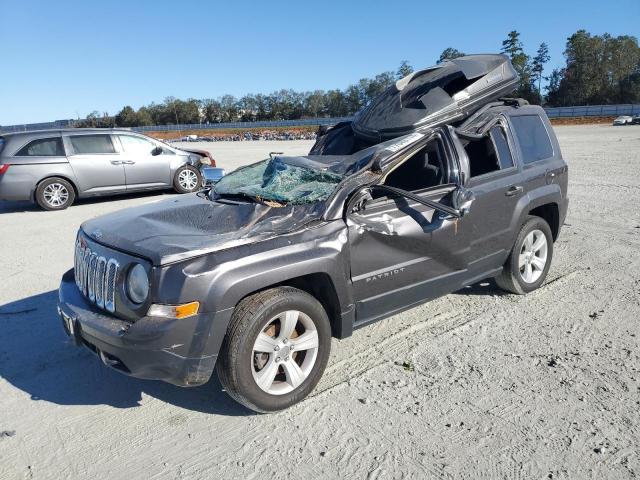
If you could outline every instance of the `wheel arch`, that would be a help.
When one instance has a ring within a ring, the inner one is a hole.
[[[552,237],[554,242],[557,240],[560,228],[559,221],[559,205],[555,202],[549,202],[531,209],[528,213],[528,215],[536,216],[541,218],[546,221],[550,228],[552,233]]]
[[[516,206],[511,226],[512,237],[511,244],[514,242],[522,225],[526,222],[528,216],[533,215],[544,219],[549,225],[552,231],[554,242],[557,238],[560,230],[560,210],[559,205],[562,198],[562,194],[560,186],[556,184],[549,184],[533,190],[520,198]]]
[[[291,278],[269,285],[263,287],[244,296],[238,303],[246,298],[259,292],[274,288],[287,286],[296,288],[312,296],[321,304],[328,316],[331,326],[332,336],[340,338],[342,335],[342,328],[341,324],[342,320],[340,301],[333,280],[329,274],[325,272],[314,272]]]

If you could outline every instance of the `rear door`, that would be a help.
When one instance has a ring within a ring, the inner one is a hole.
[[[159,187],[167,187],[171,185],[171,177],[170,164],[171,158],[175,156],[167,149],[163,149],[163,153],[157,155],[153,155],[153,151],[159,145],[143,137],[125,134],[118,134],[117,136],[120,142],[127,187],[130,190]]]
[[[464,142],[464,148],[467,155],[470,168],[470,177],[465,186],[474,193],[475,199],[469,214],[465,217],[471,230],[467,232],[470,237],[470,249],[469,268],[471,273],[480,274],[502,266],[511,247],[513,239],[510,230],[517,203],[524,194],[523,175],[515,161],[513,153],[513,142],[503,120],[489,129],[486,135],[477,140]]]
[[[63,137],[67,148],[69,162],[77,179],[80,194],[93,194],[126,191],[125,173],[121,155],[117,152],[111,135],[107,133],[91,133],[89,134],[67,135]]]

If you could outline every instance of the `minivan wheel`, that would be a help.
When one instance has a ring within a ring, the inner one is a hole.
[[[174,188],[179,193],[189,193],[197,191],[202,187],[202,175],[198,169],[190,165],[184,165],[176,171],[174,178]]]
[[[529,216],[519,233],[509,256],[500,275],[495,279],[497,284],[503,289],[516,294],[525,294],[538,288],[544,283],[551,263],[553,252],[553,240],[551,230],[548,224],[544,219],[534,216]]]
[[[65,209],[73,203],[75,199],[75,192],[73,186],[65,179],[57,177],[54,177],[43,180],[38,186],[36,190],[35,199],[38,205],[45,210],[61,210]]]
[[[251,410],[264,413],[282,410],[304,399],[315,387],[323,373],[329,357],[331,341],[331,329],[328,317],[323,307],[313,296],[293,287],[278,287],[254,294],[242,300],[235,309],[216,364],[216,369],[220,382],[230,396]]]

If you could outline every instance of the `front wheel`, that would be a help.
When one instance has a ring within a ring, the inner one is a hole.
[[[202,187],[202,176],[199,170],[191,165],[182,165],[176,172],[174,178],[174,189],[179,193],[189,193],[197,191]]]
[[[331,336],[330,322],[322,305],[312,296],[298,289],[290,287],[280,287],[261,292],[243,299],[235,310],[216,364],[217,373],[221,383],[231,397],[251,410],[266,413],[284,409],[304,399],[315,387],[324,372],[330,352]]]
[[[544,283],[551,263],[553,252],[553,240],[551,230],[547,222],[540,217],[530,216],[521,228],[514,245],[501,273],[496,279],[496,283],[503,289],[516,294],[525,294],[538,288]]]

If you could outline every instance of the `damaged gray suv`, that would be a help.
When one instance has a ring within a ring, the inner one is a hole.
[[[278,411],[300,401],[313,390],[327,365],[332,337],[346,338],[356,329],[492,276],[500,287],[517,294],[529,293],[544,284],[567,208],[567,168],[545,111],[520,100],[503,98],[516,87],[518,78],[507,58],[500,55],[465,56],[415,73],[397,82],[350,121],[322,130],[309,155],[300,157],[276,156],[236,170],[203,192],[116,212],[84,223],[76,236],[75,267],[63,276],[59,292],[59,310],[65,330],[77,344],[93,351],[105,365],[134,377],[163,380],[183,387],[205,384],[216,370],[224,389],[238,402],[258,412]]]

